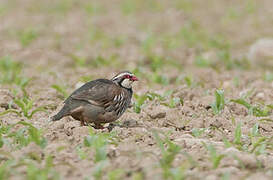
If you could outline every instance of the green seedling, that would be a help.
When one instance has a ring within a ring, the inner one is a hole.
[[[97,27],[91,26],[89,29],[89,37],[90,43],[94,44],[95,43],[99,45],[103,48],[107,49],[111,47],[120,47],[125,41],[126,39],[127,38],[122,35],[114,36],[114,37],[109,34],[106,33],[101,29]]]
[[[57,92],[61,94],[61,98],[64,99],[65,99],[69,96],[65,87],[57,84],[53,84],[51,87],[57,91]]]
[[[107,160],[107,154],[106,149],[108,144],[116,144],[116,140],[117,140],[115,135],[112,131],[112,133],[103,133],[95,134],[91,128],[90,128],[88,136],[84,138],[84,146],[92,148],[95,152],[94,161],[96,163],[102,161]]]
[[[259,138],[255,141],[251,140],[253,141],[252,144],[253,142],[252,150],[251,148],[249,152],[251,153],[254,153],[254,151],[256,155],[264,154],[265,152],[266,146],[273,143],[267,141],[269,140],[265,137],[261,137]]]
[[[11,177],[12,171],[10,171],[11,168],[14,163],[14,162],[15,161],[10,159],[6,161],[2,161],[0,167],[0,178],[1,180],[8,179],[9,179],[10,175]]]
[[[152,71],[155,72],[162,68],[164,64],[164,61],[167,61],[161,57],[155,55],[151,55],[148,57],[149,61],[148,63]]]
[[[195,65],[199,67],[211,67],[212,63],[210,62],[212,61],[206,58],[201,56],[197,56],[195,59]]]
[[[268,70],[264,75],[263,79],[267,82],[272,82],[273,80],[273,73],[272,72],[268,72]]]
[[[209,43],[209,37],[208,33],[204,30],[206,28],[202,28],[199,23],[194,21],[190,21],[189,23],[185,24],[186,25],[182,27],[178,35],[186,44],[189,47],[202,47],[206,49],[208,49]]]
[[[246,7],[245,5],[244,12],[247,14],[252,14],[256,12],[259,6],[259,3],[255,2],[257,1],[251,0],[247,0]]]
[[[270,140],[267,138],[263,136],[259,133],[259,125],[257,122],[252,128],[249,134],[249,136],[251,139],[252,148],[248,151],[251,153],[254,153],[254,151],[256,155],[264,154],[265,150],[267,145],[270,144]]]
[[[251,115],[253,115],[259,117],[264,117],[270,115],[270,110],[272,109],[272,105],[268,105],[263,108],[259,106],[254,106],[249,103],[244,99],[242,98],[238,98],[240,99],[231,99],[230,101],[244,106],[244,107],[248,109],[248,113]]]
[[[147,94],[141,95],[134,94],[134,98],[137,100],[134,102],[133,108],[134,106],[134,110],[136,113],[140,113],[141,111],[141,109],[143,105],[147,99],[148,97],[145,95]]]
[[[105,168],[109,165],[109,162],[106,160],[104,160],[96,163],[94,168],[93,173],[92,173],[95,180],[101,180],[105,172]]]
[[[104,43],[109,44],[109,39],[103,31],[97,27],[93,27],[93,26],[89,28],[89,38],[91,43],[103,42]]]
[[[38,128],[35,128],[32,124],[22,121],[16,124],[20,124],[26,127],[28,135],[25,137],[28,145],[31,142],[33,142],[42,148],[45,148],[47,144],[46,138],[42,137],[42,131],[37,129]],[[25,130],[24,127],[23,130]],[[24,140],[23,141],[24,143]]]
[[[18,172],[22,172],[23,168],[23,172],[21,178],[26,179],[34,180],[38,179],[45,180],[47,179],[56,180],[60,179],[59,175],[54,168],[54,166],[53,161],[51,156],[46,156],[45,159],[45,163],[40,163],[32,160],[25,156],[20,157],[22,158],[18,159],[11,158],[8,160],[3,160],[3,162],[1,162],[0,169],[0,179],[11,179],[12,174],[13,175],[18,175]],[[45,165],[39,165],[36,163],[43,164]]]
[[[194,2],[189,0],[176,0],[175,3],[175,8],[177,8],[179,10],[183,10],[183,11],[188,13],[192,12],[192,11],[194,8]]]
[[[253,137],[258,137],[260,135],[259,130],[259,125],[257,122],[252,128],[251,130],[250,137],[255,138]]]
[[[178,105],[182,105],[183,107],[184,102],[182,98],[178,97],[173,97],[173,91],[171,90],[167,91],[162,95],[164,96],[158,95],[160,96],[159,100],[162,101],[170,100],[168,101],[170,102],[161,102],[161,104],[166,106],[170,108],[174,108],[178,106]]]
[[[45,148],[47,144],[46,138],[42,137],[42,131],[37,129],[38,128],[35,128],[32,124],[22,121],[21,121],[18,123],[17,124],[25,125],[23,126],[27,127],[29,137],[28,138],[30,142],[33,142],[41,147],[41,148]]]
[[[82,158],[82,160],[87,158],[88,157],[87,153],[84,149],[83,147],[79,146],[77,146],[76,149],[77,155],[78,155],[81,160]]]
[[[218,58],[222,61],[220,62],[223,62],[226,68],[227,69],[229,70],[233,68],[234,64],[233,63],[233,59],[231,58],[231,54],[229,50],[230,49],[221,49],[223,50],[219,50],[217,54]]]
[[[203,135],[206,130],[206,128],[193,128],[191,132],[194,137],[199,137]]]
[[[216,90],[215,93],[215,101],[211,106],[214,114],[216,115],[220,113],[224,108],[225,102],[224,95],[224,91],[222,90]]]
[[[34,101],[30,99],[29,98],[27,95],[24,95],[24,97],[15,99],[13,100],[13,104],[17,105],[20,109],[13,109],[13,108],[10,103],[9,108],[9,109],[0,113],[0,116],[10,113],[14,113],[21,117],[22,115],[29,119],[31,119],[35,113],[36,114],[38,112],[46,112],[46,106],[42,106],[35,108],[33,106]]]
[[[9,57],[7,56],[5,56],[0,58],[0,70],[1,74],[0,78],[0,82],[4,84],[9,84],[17,82],[20,78],[20,74],[22,70],[22,64],[18,62],[14,61]]]
[[[134,103],[134,110],[136,113],[140,113],[141,111],[141,109],[144,104],[146,100],[151,100],[149,101],[156,99],[154,98],[158,98],[160,100],[164,100],[164,98],[158,94],[156,93],[152,93],[148,92],[142,95],[140,95],[134,94],[134,97],[136,101]]]
[[[18,32],[19,39],[22,46],[25,47],[31,44],[38,36],[38,32],[35,30],[31,28],[29,29],[24,29]]]
[[[240,59],[233,59],[231,55],[230,48],[225,48],[227,49],[222,49],[218,50],[217,54],[219,61],[218,67],[219,65],[218,70],[216,66],[215,69],[216,67],[215,71],[216,70],[220,71],[219,68],[224,65],[224,67],[228,70],[236,68],[245,69],[249,69],[250,65],[249,60],[244,57]]]
[[[24,97],[20,99],[15,99],[14,102],[21,110],[20,112],[22,112],[22,113],[26,118],[31,119],[35,113],[36,114],[38,112],[46,112],[45,106],[42,106],[35,108],[33,106],[34,101],[26,97]]]
[[[172,142],[165,134],[164,138],[163,140],[155,130],[153,133],[155,140],[161,151],[161,157],[159,161],[161,167],[163,171],[163,178],[166,179],[172,178],[172,174],[171,170],[173,166],[173,162],[177,154],[180,153],[181,149],[181,147]]]
[[[72,54],[70,56],[74,62],[76,66],[85,67],[87,62],[87,61],[86,57],[76,56],[78,55]]]
[[[6,139],[3,137],[10,132],[11,126],[11,125],[6,126],[1,124],[0,127],[0,148],[3,147],[4,143],[5,145]]]
[[[112,38],[112,40],[114,47],[119,48],[123,45],[124,45],[127,39],[126,37],[122,36],[119,36]]]
[[[142,61],[143,65],[148,65],[151,70],[155,73],[160,71],[164,66],[167,66],[179,69],[180,70],[182,69],[182,65],[176,61],[176,60],[169,57],[159,56],[152,53],[149,53],[146,60],[143,63]]]
[[[94,67],[102,67],[117,66],[115,67],[121,66],[121,65],[118,60],[118,55],[112,54],[114,55],[112,55],[108,58],[106,58],[102,56],[98,56],[95,58],[91,60],[90,61],[90,65]]]
[[[178,48],[181,47],[182,43],[180,39],[176,38],[176,36],[174,35],[163,35],[160,40],[162,43],[164,48],[169,50],[173,50]]]
[[[186,83],[188,87],[192,87],[193,83],[193,78],[190,76],[186,76],[185,75],[184,80]]]
[[[135,172],[134,174],[133,172],[132,179],[133,180],[144,180],[144,176],[143,173],[139,172]]]
[[[168,77],[167,76],[154,72],[156,73],[154,73],[150,76],[151,78],[150,80],[155,83],[163,85],[168,85],[170,81]]]
[[[233,84],[237,87],[239,87],[240,81],[241,80],[237,77],[234,77],[233,80]]]
[[[137,1],[131,0],[125,0],[127,1],[122,1],[121,6],[121,12],[125,15],[131,15],[143,10],[143,9],[147,11],[158,11],[162,9],[160,2],[148,0],[141,0]]]
[[[108,180],[118,180],[123,178],[121,177],[123,177],[125,172],[124,171],[123,169],[115,169],[111,171],[108,173]]]
[[[95,15],[105,11],[101,4],[98,3],[100,2],[88,2],[85,6],[84,8],[87,14],[88,13],[90,15]]]
[[[185,178],[185,174],[184,170],[185,171],[183,167],[180,167],[176,168],[172,168],[170,171],[171,176],[170,176],[171,178],[169,179],[176,180],[184,180]]]
[[[226,172],[221,175],[221,180],[230,180],[231,179],[230,176],[230,172]]]
[[[102,178],[105,167],[108,165],[107,150],[107,146],[110,144],[116,144],[117,139],[116,136],[117,135],[113,132],[109,133],[100,133],[96,134],[90,127],[89,131],[89,135],[88,136],[84,138],[84,142],[83,143],[84,147],[91,148],[94,152],[94,161],[95,165],[93,173],[94,178],[99,180],[100,179]],[[81,153],[82,156],[85,157],[85,153]]]
[[[148,92],[142,95],[140,95],[134,94],[134,97],[136,101],[135,100],[133,107],[134,107],[134,111],[137,113],[140,113],[141,111],[142,106],[143,106],[146,100],[150,100],[151,101],[157,98],[161,101],[165,100],[166,99],[162,96],[156,93]]]
[[[22,63],[14,61],[9,57],[7,56],[0,58],[0,83],[5,84],[14,84],[20,88],[23,92],[24,96],[27,96],[27,93],[25,89],[28,84],[29,84],[30,80],[29,78],[24,77],[21,75],[22,69]],[[14,88],[13,87],[12,91],[16,94],[18,89]]]
[[[52,156],[47,156],[45,162],[46,160],[44,167],[37,167],[37,165],[31,162],[29,162],[25,165],[27,165],[26,174],[26,179],[34,180],[37,179],[45,180],[49,179],[56,180],[60,179],[59,174],[55,171],[53,163],[53,159]]]
[[[3,4],[1,4],[0,7],[0,17],[4,15],[8,10],[8,6]]]
[[[145,54],[150,54],[152,51],[152,49],[156,44],[158,40],[157,40],[155,35],[152,33],[148,33],[147,37],[141,44],[141,46]]]
[[[251,144],[244,144],[244,142],[242,140],[242,136],[241,123],[238,123],[235,129],[234,138],[234,140],[232,141],[226,140],[228,139],[224,136],[223,140],[225,144],[225,147],[228,148],[233,146],[239,150],[251,153],[255,153],[257,155],[266,153],[265,152],[266,148],[269,148],[272,144],[271,139],[263,136],[259,133],[259,124],[257,123],[251,128],[249,133],[248,136],[250,138],[251,142]]]
[[[42,131],[36,128],[31,124],[23,121],[21,121],[17,123],[12,125],[6,126],[1,126],[0,131],[0,138],[1,146],[3,146],[5,144],[9,145],[13,147],[14,146],[19,149],[26,146],[30,143],[33,142],[42,148],[43,148],[47,145],[47,141],[46,140],[42,135]],[[25,126],[19,129],[18,129],[14,127],[19,125],[21,125]]]
[[[139,1],[129,0],[125,0],[127,1],[122,1],[121,6],[121,10],[123,14],[128,15],[133,13],[136,12],[137,8],[138,10],[138,6],[137,2]]]
[[[86,83],[96,78],[92,77],[93,76],[81,76],[79,79],[80,82],[82,82]]]
[[[182,106],[184,102],[182,101],[184,100],[178,97],[173,97],[170,99],[170,103],[169,101],[168,107],[173,108],[177,107],[180,103]]]
[[[135,101],[133,106],[136,113],[140,113],[142,108],[144,104],[147,100],[151,101],[156,99],[161,102],[159,103],[161,104],[168,107],[173,108],[177,107],[179,104],[183,105],[183,99],[182,99],[178,97],[172,97],[172,95],[173,91],[167,91],[162,95],[156,93],[150,92],[148,92],[142,95],[134,94]],[[167,101],[169,102],[166,102]]]
[[[235,130],[235,137],[233,142],[234,144],[239,146],[240,148],[243,144],[241,140],[242,136],[241,127],[241,123],[238,123]]]
[[[49,13],[65,14],[68,13],[75,5],[75,1],[73,0],[62,0],[54,2],[50,5],[52,6],[47,6],[43,8],[46,8],[48,14]]]
[[[210,159],[212,162],[213,167],[214,169],[218,168],[219,165],[221,161],[225,156],[224,154],[218,154],[215,147],[212,144],[208,145],[204,142],[202,142],[203,146],[206,148],[209,153]]]
[[[19,116],[21,117],[22,115],[27,118],[30,119],[34,116],[33,115],[39,112],[47,112],[45,107],[47,106],[42,106],[35,108],[33,106],[34,101],[29,99],[28,97],[24,97],[20,99],[15,99],[13,100],[14,104],[16,104],[20,109],[21,110],[15,109],[9,109],[4,111],[0,113],[0,116],[2,116],[9,113],[14,113]]]

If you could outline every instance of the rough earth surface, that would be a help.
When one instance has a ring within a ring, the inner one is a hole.
[[[273,179],[273,58],[270,43],[263,46],[263,42],[270,42],[273,37],[273,0],[224,1],[214,0],[175,0],[171,1],[133,0],[103,0],[97,1],[75,0],[0,0],[0,61],[14,62],[21,65],[21,72],[14,72],[21,77],[29,79],[29,83],[24,87],[14,79],[8,82],[2,80],[8,68],[2,63],[0,70],[0,118],[1,122],[0,179],[38,179],[42,177],[49,179],[207,179]],[[110,78],[121,70],[131,70],[141,80],[134,85],[133,107],[127,110],[111,129],[96,130],[89,126],[81,126],[79,122],[67,117],[55,122],[50,122],[49,117],[55,114],[62,106],[65,95],[51,86],[59,85],[68,95],[85,82],[99,78]],[[43,106],[45,111],[40,111],[27,118],[15,101],[24,97],[33,100],[32,110]],[[41,138],[47,143],[31,140],[21,146],[20,137],[30,137],[29,126],[17,122],[27,122],[39,131]],[[223,90],[225,102],[222,108],[216,113],[213,107],[216,101],[215,94],[216,90]],[[86,138],[101,138],[104,145],[94,139],[88,147]],[[248,107],[233,101],[241,98],[251,105]],[[106,153],[100,160],[96,159],[98,152]],[[18,113],[2,113],[12,109]],[[148,96],[140,103],[141,96]],[[4,131],[5,127],[10,127],[9,132]]]

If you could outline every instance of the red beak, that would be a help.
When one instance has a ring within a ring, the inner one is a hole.
[[[134,76],[130,79],[133,81],[138,81],[138,78],[135,76]]]

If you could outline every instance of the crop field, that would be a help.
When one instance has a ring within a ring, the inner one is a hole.
[[[262,44],[273,37],[273,0],[94,0],[0,0],[0,180],[48,180],[101,180],[128,180],[181,180],[216,179],[229,180],[243,179],[256,180],[273,179],[273,47],[268,45],[264,48]],[[95,129],[90,125],[84,126],[70,116],[54,122],[50,121],[50,117],[59,111],[64,100],[77,88],[86,82],[100,78],[109,79],[119,72],[125,70],[133,72],[139,80],[133,87],[132,105],[115,124],[113,128]]]

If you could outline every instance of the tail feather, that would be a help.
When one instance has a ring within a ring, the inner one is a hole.
[[[57,114],[51,117],[51,121],[56,121],[60,120],[63,116],[59,113],[57,113]]]
[[[52,122],[53,121],[58,121],[59,120],[65,116],[67,116],[68,112],[67,114],[67,108],[63,107],[58,113],[50,118]]]

